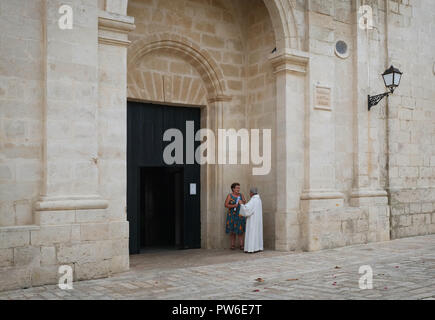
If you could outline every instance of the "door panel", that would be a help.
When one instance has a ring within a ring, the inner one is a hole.
[[[200,110],[196,108],[173,107],[133,102],[128,102],[127,123],[127,218],[130,223],[130,253],[139,253],[141,248],[141,239],[143,244],[147,236],[142,234],[140,230],[152,230],[153,226],[144,226],[146,216],[142,213],[146,204],[140,202],[151,197],[151,188],[162,188],[168,192],[167,200],[172,202],[168,208],[176,213],[174,225],[180,224],[182,228],[172,227],[171,241],[183,248],[200,248],[200,167],[197,163],[186,165],[186,121],[194,121],[194,132],[200,128]],[[183,134],[184,139],[183,165],[167,166],[163,160],[163,150],[170,142],[163,142],[163,133],[170,128],[179,129]],[[161,180],[167,180],[162,184],[154,181],[150,174],[141,173],[141,168],[163,168],[176,167],[180,168],[171,173],[161,171]],[[190,195],[190,183],[196,183],[197,195]],[[179,192],[184,195],[182,201],[175,196]],[[199,143],[195,142],[195,150]],[[141,179],[148,179],[148,181],[141,181]],[[149,194],[144,197],[143,192]],[[169,185],[172,180],[174,185]],[[176,181],[182,182],[178,185]]]

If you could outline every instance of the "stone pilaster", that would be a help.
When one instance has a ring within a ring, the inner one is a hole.
[[[276,171],[280,173],[277,177],[277,204],[275,236],[275,249],[287,251],[300,248],[301,243],[299,226],[300,200],[304,184],[304,139],[305,107],[306,101],[305,92],[306,74],[309,57],[306,53],[290,50],[279,52],[269,58],[275,70],[277,85],[277,143]]]
[[[121,1],[107,1],[106,6],[106,11],[98,11],[98,48],[99,70],[98,79],[99,83],[98,124],[98,153],[99,183],[100,191],[103,197],[108,200],[109,206],[107,210],[107,216],[111,226],[111,235],[116,243],[112,252],[110,271],[117,272],[128,270],[129,266],[129,258],[128,235],[129,225],[126,214],[126,192],[127,182],[126,171],[127,111],[127,48],[130,43],[127,33],[135,29],[134,18],[126,16],[126,5]]]
[[[69,4],[73,13],[73,22],[72,29],[61,29],[58,24],[60,16],[58,10],[63,3],[56,0],[45,0],[43,10],[45,59],[44,64],[44,72],[45,84],[43,108],[44,112],[43,138],[43,181],[40,201],[35,204],[35,211],[50,210],[103,209],[107,207],[107,202],[100,197],[98,187],[98,168],[97,164],[98,154],[97,127],[96,123],[98,99],[98,72],[97,41],[97,7],[90,5],[81,5],[74,3]]]
[[[204,248],[220,248],[225,247],[225,240],[222,233],[215,226],[225,226],[225,212],[222,204],[225,199],[224,190],[227,189],[224,185],[224,164],[219,164],[218,143],[218,130],[223,128],[223,112],[225,107],[231,100],[231,96],[222,95],[218,95],[208,99],[206,121],[207,129],[210,129],[215,135],[215,163],[202,166],[201,170],[201,185],[202,189],[201,194],[201,224],[207,227],[202,230],[204,236],[201,245]],[[208,176],[204,179],[205,174]],[[206,180],[206,184],[202,182]]]
[[[301,208],[306,219],[308,212],[323,211],[344,206],[344,195],[336,189],[336,174],[335,170],[336,156],[335,122],[337,105],[335,105],[334,93],[337,89],[335,81],[335,68],[329,68],[325,66],[334,66],[337,58],[332,54],[319,54],[318,46],[321,44],[328,48],[333,47],[334,32],[332,28],[328,29],[328,33],[319,32],[318,14],[322,11],[322,23],[329,27],[333,25],[334,18],[326,8],[320,9],[313,3],[307,3],[307,31],[310,42],[310,50],[312,57],[309,70],[306,79],[307,83],[306,90],[307,99],[305,119],[306,123],[305,130],[305,168],[304,191],[301,197]]]
[[[47,0],[43,2],[44,46],[44,92],[43,161],[44,173],[40,200],[34,204],[34,221],[38,228],[30,230],[30,246],[41,251],[41,258],[39,264],[31,266],[32,285],[57,283],[59,264],[73,267],[73,281],[107,276],[114,272],[128,270],[128,224],[125,213],[125,160],[121,158],[125,153],[125,131],[125,121],[122,117],[126,108],[126,46],[128,42],[126,32],[122,30],[120,36],[116,32],[117,23],[103,22],[107,29],[99,30],[99,15],[96,3],[91,1],[82,3],[73,1],[65,3],[72,7],[73,17],[72,29],[61,29],[58,24],[60,16],[59,9],[64,3],[56,0]],[[99,43],[99,33],[104,33],[104,41],[111,41],[114,45],[124,44],[121,52],[111,51],[103,52]],[[108,139],[117,140],[121,150],[107,149]],[[115,190],[107,191],[114,178],[118,179]],[[109,116],[117,126],[104,126]],[[114,104],[122,114],[114,114]],[[123,19],[121,25],[128,24],[128,19]],[[114,127],[118,128],[113,132],[107,132]],[[112,88],[106,84],[112,83]]]
[[[354,120],[353,124],[354,142],[354,151],[353,186],[350,198],[350,206],[359,207],[368,219],[368,241],[380,241],[389,240],[389,223],[390,209],[389,211],[387,192],[380,185],[380,172],[379,153],[381,152],[379,144],[377,116],[375,108],[368,112],[368,94],[374,94],[370,86],[370,71],[375,63],[370,56],[380,54],[376,52],[371,53],[371,34],[377,30],[368,30],[360,27],[359,22],[358,9],[363,3],[359,0],[352,4],[356,6],[353,11],[355,12],[353,29],[354,37],[355,57],[353,86],[354,84]],[[378,70],[376,74],[380,74],[384,70]],[[380,103],[377,108],[383,107]]]
[[[380,170],[378,161],[379,147],[379,143],[377,135],[376,115],[374,110],[368,111],[367,99],[368,94],[374,94],[370,91],[370,69],[373,62],[371,58],[370,45],[370,33],[377,31],[372,30],[367,30],[359,26],[359,16],[355,13],[353,27],[355,46],[354,81],[354,147],[354,174],[351,204],[357,206],[360,198],[386,196],[385,190],[382,190],[379,183]],[[359,1],[356,1],[356,8],[363,4]],[[383,107],[379,103],[378,108]],[[384,70],[379,70],[379,74]]]

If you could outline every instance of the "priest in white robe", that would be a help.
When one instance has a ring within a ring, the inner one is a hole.
[[[250,253],[261,251],[263,251],[263,235],[262,212],[262,202],[258,192],[257,188],[250,188],[250,194],[251,200],[245,205],[239,199],[240,207],[240,212],[239,214],[246,217],[246,227],[245,236],[244,251]]]

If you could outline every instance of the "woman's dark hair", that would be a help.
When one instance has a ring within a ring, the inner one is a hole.
[[[233,189],[237,186],[240,186],[240,184],[236,182],[231,185],[231,190],[235,190]]]

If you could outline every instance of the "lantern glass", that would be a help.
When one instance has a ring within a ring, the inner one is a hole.
[[[401,78],[401,74],[399,73],[395,73],[394,76],[394,84],[395,86],[399,86]]]
[[[400,83],[402,72],[393,66],[389,66],[391,67],[385,71],[382,75],[384,80],[385,86],[392,92],[394,91],[396,87],[398,87]]]
[[[387,73],[389,74],[384,74],[383,77],[385,85],[387,88],[391,87],[393,84],[393,73]]]

